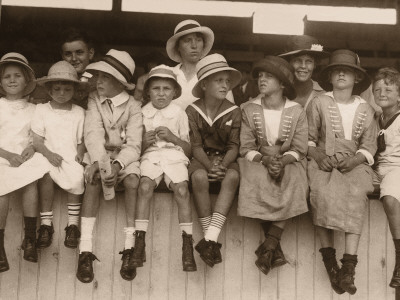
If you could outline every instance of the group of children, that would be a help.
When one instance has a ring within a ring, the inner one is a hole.
[[[128,93],[135,88],[132,79],[136,64],[127,52],[111,49],[100,61],[89,64],[82,70],[95,80],[95,90],[90,92],[86,111],[73,103],[75,92],[91,88],[86,80],[79,80],[76,67],[65,61],[58,62],[49,69],[48,76],[37,80],[25,57],[17,53],[7,53],[0,62],[0,166],[0,273],[9,269],[4,246],[4,231],[11,192],[19,191],[22,199],[25,226],[24,259],[34,262],[38,260],[37,249],[50,246],[53,234],[52,209],[55,183],[68,194],[68,220],[64,244],[80,250],[76,277],[86,284],[94,279],[93,261],[97,259],[93,252],[93,231],[103,188],[124,189],[127,222],[120,274],[126,280],[133,280],[139,267],[146,261],[146,233],[149,225],[150,203],[155,189],[163,179],[177,204],[179,224],[182,237],[182,269],[190,273],[197,269],[193,253],[192,218],[189,188],[191,184],[195,206],[205,236],[194,247],[204,262],[211,267],[222,262],[218,238],[238,190],[238,215],[260,220],[266,239],[256,250],[256,265],[264,274],[286,263],[280,242],[287,220],[308,211],[307,200],[309,196],[312,216],[322,246],[320,250],[333,289],[339,294],[356,292],[354,281],[358,245],[367,204],[367,193],[373,191],[373,178],[381,183],[381,195],[396,248],[396,266],[390,286],[400,287],[400,191],[395,181],[400,175],[400,134],[399,129],[400,73],[392,68],[380,69],[372,83],[372,89],[376,102],[383,110],[377,119],[373,109],[360,95],[371,83],[356,54],[349,50],[336,50],[330,56],[318,45],[309,43],[280,56],[267,56],[254,64],[252,75],[258,82],[259,95],[238,107],[227,99],[227,93],[241,81],[241,73],[230,66],[221,54],[207,55],[211,48],[213,39],[212,31],[194,21],[187,21],[177,29],[167,45],[168,54],[177,61],[187,61],[179,79],[175,68],[159,65],[150,70],[143,87],[144,105]],[[346,244],[341,269],[337,263],[331,230],[344,231]],[[50,98],[50,102],[34,105],[26,100],[37,84],[45,87]],[[319,86],[311,80],[311,74],[320,55],[329,56],[329,63],[321,72]],[[183,79],[190,83],[193,100],[182,110],[184,99],[176,103],[189,89]],[[214,206],[210,201],[209,187],[216,182],[220,187]],[[109,172],[100,177],[100,164],[105,158],[110,164]],[[39,234],[36,239],[36,218],[39,202],[41,219]],[[196,80],[185,76],[192,66],[195,66]]]

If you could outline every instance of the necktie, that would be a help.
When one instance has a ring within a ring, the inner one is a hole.
[[[106,100],[111,111],[113,114],[113,104],[111,100],[112,99],[106,99]]]

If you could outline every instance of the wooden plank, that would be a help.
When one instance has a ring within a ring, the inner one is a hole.
[[[260,298],[258,299],[269,299],[273,300],[275,299],[279,299],[278,290],[278,269],[272,269],[268,274],[268,275],[263,274],[261,271],[258,271],[260,275]],[[264,233],[260,226],[259,229],[259,244],[265,240]],[[283,249],[285,255],[285,249]],[[254,266],[257,268],[255,265]]]
[[[385,283],[386,291],[386,299],[395,299],[395,289],[390,287],[389,284],[391,280],[392,277],[395,264],[395,250],[393,240],[393,238],[390,231],[389,226],[387,219],[386,220],[386,266],[387,264],[386,273],[386,285]]]
[[[321,247],[321,243],[319,238],[317,234],[317,230],[315,229],[315,246],[314,250],[315,254],[314,269],[314,300],[323,299],[331,299],[335,299],[336,294],[332,290],[330,284],[329,278],[324,265],[322,258],[322,256],[319,251]],[[336,250],[336,254],[339,259],[344,251],[344,234],[340,232],[334,232],[334,247]]]

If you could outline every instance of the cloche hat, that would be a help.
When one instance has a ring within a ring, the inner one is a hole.
[[[277,77],[285,86],[284,90],[284,94],[288,99],[292,100],[297,97],[296,91],[293,84],[294,80],[294,70],[292,66],[284,59],[280,57],[276,56],[266,56],[266,57],[255,63],[253,68],[252,73],[253,78],[258,78],[259,71],[262,71],[270,73]]]
[[[21,54],[15,52],[11,52],[6,54],[0,59],[0,68],[2,68],[7,64],[11,63],[20,65],[26,69],[29,75],[29,78],[26,78],[27,84],[23,92],[23,96],[25,96],[33,92],[36,86],[34,70],[29,65],[28,60]],[[6,93],[0,84],[0,94],[5,95]]]
[[[173,99],[179,98],[181,96],[182,90],[181,86],[180,85],[177,80],[177,77],[172,68],[165,65],[160,65],[151,69],[148,75],[148,77],[144,84],[143,91],[147,91],[149,83],[151,78],[157,78],[170,79],[174,82],[176,90],[176,94],[174,98]],[[144,92],[143,95],[144,99],[147,101],[149,100],[146,92]]]
[[[353,94],[360,94],[368,88],[371,83],[371,81],[368,75],[364,69],[360,65],[360,60],[357,54],[349,50],[345,49],[333,51],[329,59],[329,64],[323,68],[320,74],[318,82],[323,89],[327,91],[332,91],[333,87],[330,81],[329,74],[332,69],[337,66],[345,66],[349,67],[353,69],[363,77],[361,81],[355,84],[353,90]]]
[[[323,51],[323,46],[319,44],[318,40],[312,36],[304,35],[297,36],[293,36],[288,39],[286,44],[285,53],[280,54],[279,56],[289,60],[293,55],[298,56],[306,54],[316,58],[324,58],[329,56],[328,52]]]
[[[124,85],[127,90],[132,90],[135,88],[135,84],[131,83],[131,82],[135,68],[135,63],[131,56],[127,52],[111,49],[107,53],[100,61],[90,64],[86,67],[86,71],[91,72],[96,71],[100,71],[111,75]]]
[[[176,44],[181,37],[188,34],[193,33],[201,33],[203,36],[204,44],[203,51],[201,54],[201,58],[207,55],[211,49],[213,45],[214,39],[214,35],[213,31],[209,28],[201,25],[196,21],[192,20],[184,20],[175,27],[174,34],[171,38],[168,39],[166,46],[166,50],[169,58],[176,62],[181,63],[181,56],[177,49]]]
[[[215,73],[223,71],[228,71],[230,74],[230,79],[231,83],[230,90],[236,86],[240,83],[241,77],[242,77],[241,72],[229,66],[226,60],[222,55],[218,54],[212,54],[207,56],[206,56],[199,61],[196,66],[196,72],[198,81],[194,87],[193,86],[192,92],[193,96],[200,98],[203,96],[203,90],[201,89],[200,82],[207,77]]]
[[[43,85],[48,82],[63,81],[65,81],[75,83],[80,85],[81,86],[86,86],[88,82],[83,82],[79,80],[78,75],[75,68],[69,63],[65,61],[59,61],[51,66],[48,72],[48,75],[36,80],[37,84],[42,85]]]

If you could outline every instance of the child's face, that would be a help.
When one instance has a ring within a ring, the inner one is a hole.
[[[167,107],[171,102],[176,94],[176,90],[174,85],[172,81],[167,79],[156,78],[151,80],[150,85],[149,83],[148,93],[150,100],[155,108],[160,109]]]
[[[309,55],[302,55],[298,56],[295,56],[291,58],[290,63],[293,67],[295,70],[295,74],[294,72],[297,81],[304,82],[310,80],[312,75],[315,68],[315,61],[313,57]]]
[[[65,82],[56,82],[51,84],[50,94],[55,102],[62,104],[66,103],[72,99],[75,91],[74,85],[73,83]]]
[[[200,57],[204,47],[204,41],[202,35],[198,33],[190,33],[180,38],[178,42],[178,50],[181,56],[183,61],[195,62],[199,61],[201,57]]]
[[[264,71],[260,71],[258,75],[258,85],[260,93],[265,95],[268,96],[274,94],[278,92],[283,92],[284,87],[279,79],[274,75],[268,72]]]
[[[377,105],[383,108],[389,108],[398,107],[400,101],[399,88],[400,87],[395,84],[386,84],[384,79],[375,82],[373,86],[373,88],[374,98]]]
[[[67,42],[62,45],[62,56],[63,60],[69,62],[76,70],[78,74],[82,74],[92,58],[94,54],[94,49],[92,48],[89,49],[87,44],[84,41],[78,40],[77,41]]]
[[[203,80],[204,83],[202,87],[204,91],[205,97],[210,97],[221,100],[225,99],[227,94],[230,89],[231,83],[230,79],[230,75],[228,71],[223,71],[212,74]]]
[[[105,97],[113,97],[119,94],[124,90],[124,86],[115,78],[111,75],[110,74],[99,71],[97,77],[96,87],[99,95]]]
[[[337,66],[339,67],[334,67],[332,71],[331,72],[331,82],[334,90],[335,89],[342,90],[351,88],[352,89],[354,87],[356,78],[356,74],[354,70],[352,68],[344,66]]]
[[[23,68],[16,65],[7,65],[4,70],[1,80],[1,85],[3,88],[7,96],[11,95],[14,96],[21,97],[23,96],[23,92],[27,85],[27,82],[25,77],[23,74],[22,69]]]

